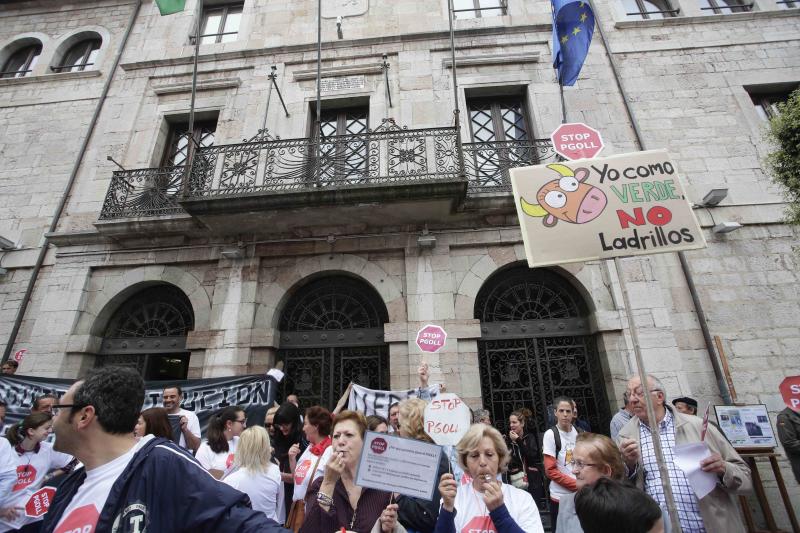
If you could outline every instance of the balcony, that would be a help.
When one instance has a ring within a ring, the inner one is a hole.
[[[277,139],[264,132],[243,143],[203,148],[196,153],[187,193],[179,202],[185,211],[213,230],[247,232],[268,226],[278,230],[312,226],[388,225],[419,223],[447,218],[466,195],[466,181],[461,171],[456,128],[410,129],[400,128],[390,119],[385,119],[380,127],[362,134],[333,136],[320,139]]]
[[[185,193],[181,193],[185,166],[115,171],[96,227],[104,234],[116,235],[149,230],[164,233],[208,232],[234,234],[269,231],[277,233],[316,227],[359,227],[432,223],[449,219],[468,193],[470,197],[496,197],[510,204],[509,168],[556,160],[550,140],[537,140],[472,143],[462,145],[463,161],[458,152],[458,131],[452,127],[408,130],[387,119],[379,127],[362,134],[327,137],[321,140],[305,138],[284,140],[272,137],[265,131],[241,143],[205,147],[197,150]]]
[[[531,140],[500,141],[473,143],[466,143],[462,145],[464,156],[465,171],[469,185],[468,189],[470,196],[485,193],[503,193],[508,194],[512,191],[509,170],[516,167],[535,165],[556,161],[556,154],[549,139],[533,139]]]

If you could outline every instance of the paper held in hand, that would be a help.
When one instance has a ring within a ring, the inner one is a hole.
[[[438,480],[438,468],[442,447],[414,439],[367,431],[365,437],[355,482],[359,486],[392,492],[431,501],[435,484]]]

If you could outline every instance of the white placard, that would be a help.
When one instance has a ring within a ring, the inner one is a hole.
[[[401,494],[431,501],[435,485],[438,481],[437,477],[442,447],[422,441],[386,434],[367,431],[365,437],[355,482],[359,486]]]
[[[731,406],[715,405],[715,409],[720,428],[734,448],[746,448],[759,447],[774,448],[777,444],[770,422],[766,406],[762,404],[758,405]]]
[[[457,395],[452,393],[442,393],[430,401],[426,407],[424,415],[424,430],[438,445],[456,445],[468,430],[471,424],[471,414],[469,409]]]

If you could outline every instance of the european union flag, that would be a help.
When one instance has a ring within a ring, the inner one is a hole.
[[[559,82],[566,87],[574,85],[588,52],[593,34],[595,20],[593,12],[587,1],[573,0],[551,0],[553,9],[553,67],[557,69]]]

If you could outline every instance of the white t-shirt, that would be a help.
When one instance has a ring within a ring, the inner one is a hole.
[[[190,432],[199,439],[201,435],[201,430],[199,420],[197,416],[193,411],[189,411],[181,408],[176,414],[180,416],[185,416],[187,419],[187,426]],[[188,450],[183,433],[180,434],[178,445]]]
[[[199,463],[207,470],[218,470],[226,473],[230,471],[233,466],[234,458],[239,439],[237,436],[228,441],[228,451],[217,453],[212,451],[207,441],[202,442],[195,456]]]
[[[573,453],[578,433],[573,425],[569,434],[558,429],[561,441],[561,448],[556,458],[556,451],[555,441],[552,428],[546,431],[543,438],[543,454],[548,455],[557,459],[557,465],[560,472],[574,479],[575,477],[572,471],[571,466],[573,462]],[[558,501],[562,495],[570,494],[572,491],[562,486],[555,481],[551,481],[550,488],[550,495],[553,500]]]
[[[51,471],[65,466],[73,460],[73,456],[53,450],[51,443],[41,441],[38,453],[31,451],[18,455],[16,451],[12,449],[16,464],[16,480],[12,488],[12,493],[5,506],[24,508],[31,495],[39,489],[46,474]],[[21,511],[15,520],[0,520],[0,532],[21,528],[26,524],[34,522],[43,518],[29,518]]]
[[[12,491],[12,487],[16,484],[17,476],[16,470],[17,466],[17,456],[9,442],[6,438],[0,438],[0,508],[5,507],[5,502],[7,498],[11,501]]]
[[[324,475],[325,466],[330,459],[332,452],[332,446],[328,446],[323,453],[321,457],[315,456],[311,451],[312,446],[309,445],[300,457],[294,472],[294,484],[293,501],[304,499],[309,485],[315,479]],[[316,463],[316,469],[313,475],[309,475],[309,471],[313,468]]]
[[[268,470],[262,473],[254,473],[247,469],[238,469],[227,476],[221,481],[248,495],[254,510],[264,512],[267,517],[281,523],[285,521],[284,489],[279,466],[270,463]]]
[[[113,485],[125,469],[143,442],[147,442],[153,435],[147,435],[127,452],[110,462],[91,470],[87,470],[85,480],[75,493],[54,530],[54,533],[71,533],[77,531],[81,533],[95,533],[97,522]]]
[[[456,533],[470,533],[474,531],[480,531],[484,533],[496,533],[497,531],[489,516],[482,494],[474,489],[471,484],[466,486],[459,486],[457,492],[454,505],[457,512],[454,520]],[[527,533],[544,533],[538,509],[529,493],[507,484],[501,484],[504,501],[510,515],[521,529]]]

